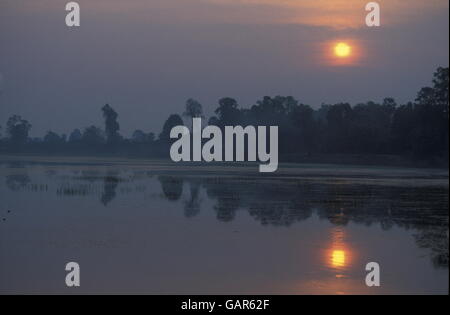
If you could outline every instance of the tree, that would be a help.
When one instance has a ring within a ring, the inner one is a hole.
[[[434,88],[436,105],[443,107],[444,111],[448,114],[449,100],[449,67],[445,68],[439,67],[434,74],[433,82]]]
[[[135,130],[132,135],[132,139],[131,139],[133,143],[145,143],[146,141],[146,135],[143,131],[138,129],[139,130]]]
[[[99,128],[95,126],[90,126],[84,130],[82,138],[82,142],[88,145],[96,145],[103,144],[105,141],[102,130]]]
[[[415,124],[416,119],[415,114],[414,106],[411,102],[407,104],[400,106],[396,109],[392,119],[391,130],[391,152],[399,154],[407,154],[412,153],[414,140],[413,140]]]
[[[120,126],[118,122],[117,121],[118,115],[114,109],[107,104],[106,105],[102,107],[103,116],[105,120],[105,131],[107,140],[107,144],[111,145],[113,144],[117,144],[120,140],[121,138],[118,132],[120,130]]]
[[[380,153],[387,153],[390,139],[390,129],[396,105],[394,99],[385,99],[381,105],[370,101],[366,103],[359,104],[353,107],[353,112],[350,124],[349,136],[351,143],[351,148],[352,152],[357,153],[375,154]]]
[[[327,141],[326,146],[329,151],[336,153],[346,153],[349,149],[351,145],[350,134],[350,126],[352,122],[353,108],[347,103],[341,103],[329,107],[327,114],[327,122],[326,131]]]
[[[133,132],[131,141],[134,143],[150,143],[154,141],[154,133],[146,133],[139,129]]]
[[[288,129],[288,126],[285,127],[289,140],[285,146],[286,150],[290,148],[295,148],[296,150],[300,150],[305,153],[310,153],[316,144],[315,142],[316,136],[316,124],[314,120],[313,115],[314,111],[309,105],[300,104],[290,108],[289,116],[293,126],[292,130]],[[292,146],[292,143],[296,143],[296,146]]]
[[[173,127],[178,126],[184,125],[182,118],[179,115],[175,114],[171,114],[164,124],[162,131],[159,136],[159,139],[166,142],[170,142],[170,133]]]
[[[414,139],[414,153],[421,157],[437,155],[443,156],[448,154],[448,140],[449,124],[448,109],[449,105],[448,94],[449,73],[448,68],[438,68],[434,75],[433,82],[433,87],[425,87],[420,90],[417,96],[415,106],[415,111],[416,121],[413,133]]]
[[[10,117],[7,122],[7,132],[12,143],[18,145],[23,144],[27,141],[30,129],[31,129],[32,125],[26,120],[22,119],[22,117],[18,115],[13,115],[15,116]]]
[[[273,121],[274,117],[279,118],[286,114],[286,106],[290,109],[294,108],[298,103],[294,100],[293,102],[291,97],[277,96],[273,98],[266,96],[261,100],[257,101],[257,105],[253,106],[252,110],[256,115],[260,116],[258,120],[267,120],[271,116]]]
[[[52,131],[48,131],[44,138],[44,142],[51,145],[56,145],[61,144],[66,142],[66,136],[64,135],[60,136],[56,133]]]
[[[219,107],[214,111],[217,115],[220,122],[221,127],[230,125],[236,125],[239,119],[240,113],[238,108],[238,104],[236,100],[232,98],[227,97],[219,100]]]
[[[397,105],[397,104],[394,98],[388,97],[389,98],[384,98],[382,106],[389,111],[392,112],[396,109]]]
[[[219,120],[216,116],[212,116],[208,121],[208,125],[213,126],[218,126],[220,125],[220,121]]]
[[[152,143],[153,142],[155,141],[155,134],[152,132],[151,132],[147,134],[147,138],[148,142]]]
[[[69,137],[69,142],[76,142],[81,141],[82,137],[82,134],[80,130],[78,129],[74,129],[76,130],[73,130]]]
[[[183,114],[183,116],[193,118],[198,117],[202,117],[203,112],[202,105],[197,101],[191,98],[187,100],[185,106],[185,111]]]

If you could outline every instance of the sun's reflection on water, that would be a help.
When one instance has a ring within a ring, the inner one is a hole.
[[[346,254],[344,250],[333,250],[332,255],[331,262],[333,266],[333,267],[340,268],[345,267],[346,261]]]
[[[342,278],[346,277],[346,272],[349,268],[351,264],[352,252],[346,241],[346,235],[345,230],[341,227],[333,227],[331,231],[331,244],[326,252],[326,264],[330,271],[334,272],[336,278]]]

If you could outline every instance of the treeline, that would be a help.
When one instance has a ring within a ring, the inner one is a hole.
[[[438,68],[434,75],[431,87],[424,87],[418,93],[414,102],[399,105],[393,98],[385,98],[382,103],[368,102],[352,106],[346,102],[332,105],[324,104],[317,110],[289,96],[265,97],[249,108],[241,107],[236,100],[228,97],[220,99],[214,116],[209,118],[208,124],[218,126],[279,125],[279,153],[282,160],[296,161],[306,156],[343,154],[348,155],[396,155],[418,160],[426,160],[442,165],[448,165],[448,148],[449,68]],[[108,104],[101,108],[104,120],[104,127],[90,126],[82,130],[76,129],[67,136],[50,131],[42,138],[30,138],[29,133],[32,127],[28,121],[17,115],[10,117],[6,124],[6,135],[0,139],[0,151],[5,153],[76,154],[101,154],[152,157],[167,157],[170,143],[170,130],[175,126],[184,124],[183,117],[188,121],[195,117],[203,117],[203,106],[195,100],[190,99],[186,102],[185,110],[181,115],[173,114],[166,120],[162,130],[158,135],[140,130],[134,131],[131,138],[125,138],[121,135],[117,112]]]

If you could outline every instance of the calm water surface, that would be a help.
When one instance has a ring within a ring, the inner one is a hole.
[[[109,164],[94,160],[76,162],[69,160],[62,162],[0,163],[0,293],[156,293],[191,294],[311,294],[448,293],[448,171],[323,165],[285,165],[274,175],[260,175],[255,167],[196,166],[190,167],[161,162],[117,161]],[[65,263],[77,261],[81,267],[81,287],[73,290],[65,287]],[[378,289],[365,286],[365,264],[374,261],[380,263],[382,285]]]

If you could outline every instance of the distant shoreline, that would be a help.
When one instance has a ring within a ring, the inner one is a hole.
[[[81,164],[103,165],[108,164],[115,165],[135,163],[140,164],[148,162],[165,164],[173,164],[174,167],[178,165],[186,166],[191,165],[196,167],[203,166],[225,166],[255,167],[258,165],[253,162],[216,162],[212,163],[200,162],[188,164],[184,163],[176,163],[167,158],[120,155],[96,154],[88,155],[84,154],[76,155],[54,155],[32,154],[4,154],[0,153],[0,164],[11,163],[42,164]],[[373,167],[385,167],[430,169],[448,171],[448,159],[446,166],[443,160],[437,161],[418,161],[411,158],[395,155],[374,155],[352,154],[313,154],[309,155],[281,155],[280,162],[284,167],[291,165],[303,165],[314,164],[326,166],[327,165]]]

